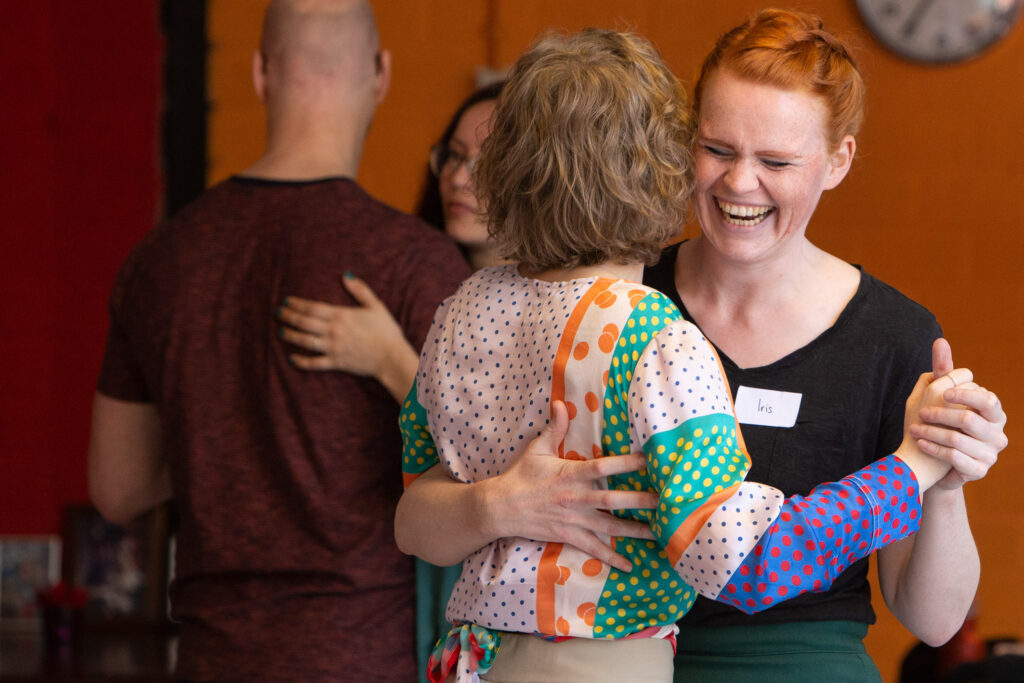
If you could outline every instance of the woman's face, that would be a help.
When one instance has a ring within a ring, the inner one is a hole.
[[[782,256],[803,242],[806,228],[823,191],[836,187],[848,171],[855,147],[853,136],[846,136],[835,151],[830,149],[824,132],[828,114],[822,100],[810,93],[754,83],[720,70],[710,76],[703,91],[695,153],[695,183],[694,208],[706,239],[720,255],[730,260],[748,263],[759,262]]]
[[[439,186],[445,221],[445,230],[458,244],[469,248],[481,246],[488,241],[487,226],[482,217],[467,164],[463,163],[456,165],[453,159],[440,169]],[[490,131],[490,117],[495,107],[494,99],[475,103],[463,113],[449,142],[449,147],[456,158],[460,157],[472,161],[476,159],[482,143]]]

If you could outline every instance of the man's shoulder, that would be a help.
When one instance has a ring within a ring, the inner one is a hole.
[[[172,231],[212,222],[245,222],[243,215],[255,224],[270,220],[305,223],[311,230],[322,230],[341,238],[338,232],[363,236],[376,247],[400,246],[415,243],[443,245],[450,241],[444,233],[415,216],[409,214],[372,196],[354,180],[346,177],[333,177],[309,181],[280,181],[242,176],[233,176],[212,186],[162,225]]]
[[[235,197],[243,194],[246,187],[236,181],[235,177],[231,177],[222,180],[212,185],[199,194],[177,211],[164,220],[163,224],[178,222],[186,220],[198,213],[212,209],[230,201]]]
[[[470,275],[470,271],[463,255],[454,241],[446,233],[415,216],[411,215],[366,194],[367,211],[358,218],[360,229],[356,232],[364,242],[363,248],[373,254],[374,260],[385,262],[393,269],[403,269],[410,275],[414,272],[429,273],[428,278],[442,283],[447,294],[454,290],[457,284]]]
[[[360,219],[374,222],[380,237],[399,237],[405,242],[412,241],[421,242],[425,244],[448,244],[452,242],[444,232],[418,217],[405,212],[372,196],[360,187],[356,185],[361,193],[360,200],[363,207]]]

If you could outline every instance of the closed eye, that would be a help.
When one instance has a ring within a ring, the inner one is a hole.
[[[764,165],[771,169],[781,169],[787,167],[791,163],[782,161],[767,159],[761,161]]]
[[[704,150],[713,156],[721,158],[729,157],[729,153],[727,150],[707,144],[703,144],[702,146]]]

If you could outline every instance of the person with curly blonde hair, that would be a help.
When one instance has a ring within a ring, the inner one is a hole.
[[[895,452],[842,480],[789,499],[773,488],[743,480],[751,464],[735,419],[729,388],[713,348],[664,295],[639,283],[645,263],[650,263],[680,224],[690,195],[692,118],[684,92],[648,41],[629,33],[590,29],[575,35],[545,37],[518,61],[501,95],[477,167],[476,184],[488,214],[489,229],[503,254],[518,263],[481,269],[439,308],[402,413],[403,467],[408,485],[395,517],[398,547],[439,565],[462,561],[462,573],[446,609],[455,627],[437,646],[427,674],[431,681],[670,681],[677,621],[701,593],[752,613],[807,591],[825,590],[843,568],[877,548],[912,534],[919,527],[920,493],[947,473],[949,466],[923,455],[909,434]],[[566,461],[612,460],[593,484],[596,506],[608,511],[604,540],[617,554],[608,563],[573,545],[505,532],[516,526],[514,509],[471,511],[499,524],[474,536],[451,486],[488,488],[529,457],[527,443],[546,434]],[[908,424],[924,405],[934,405],[950,382],[923,376],[907,406]],[[642,449],[643,470],[618,457]],[[640,538],[625,523],[631,519],[648,523]],[[440,499],[443,518],[423,513]],[[970,371],[957,369],[953,381],[971,382]]]
[[[477,173],[478,193],[489,198],[486,212],[490,231],[501,254],[534,272],[605,264],[654,263],[685,218],[690,195],[693,165],[690,150],[693,122],[685,92],[648,42],[636,36],[588,31],[570,40],[552,37],[540,42],[517,63],[514,88],[507,89],[489,139],[484,143]]]

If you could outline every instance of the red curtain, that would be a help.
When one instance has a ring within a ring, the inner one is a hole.
[[[118,266],[157,217],[161,183],[159,168],[159,122],[163,44],[159,28],[158,3],[135,0],[92,0],[88,2],[39,1],[3,3],[0,68],[0,246],[2,250],[0,324],[0,534],[58,533],[63,504],[86,501],[86,459],[91,403],[107,324],[106,299]]]

